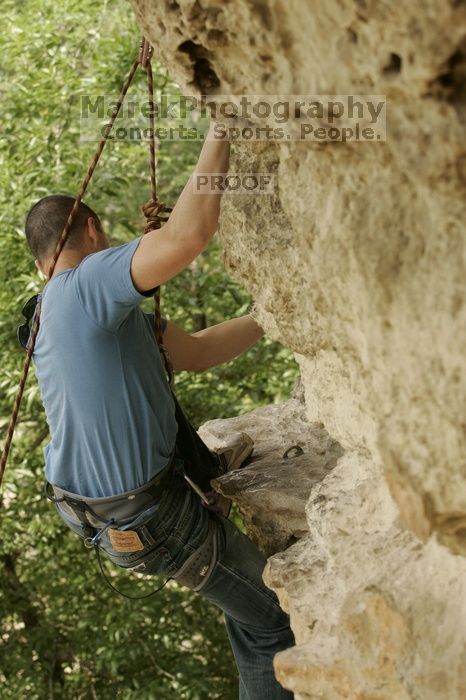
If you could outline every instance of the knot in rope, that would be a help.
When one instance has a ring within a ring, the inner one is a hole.
[[[148,233],[153,230],[161,228],[162,222],[165,219],[161,215],[165,208],[165,204],[156,199],[155,200],[151,198],[142,208],[146,221],[146,225],[144,230],[144,234]]]

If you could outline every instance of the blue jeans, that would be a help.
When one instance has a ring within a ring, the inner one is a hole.
[[[245,534],[226,518],[203,507],[199,497],[187,483],[182,474],[183,461],[177,456],[172,486],[164,493],[156,513],[137,530],[147,549],[142,553],[115,555],[104,536],[101,543],[116,565],[134,569],[143,574],[173,575],[206,538],[209,522],[214,522],[218,549],[216,561],[211,572],[198,590],[199,594],[223,610],[228,635],[239,672],[239,700],[292,700],[293,694],[282,687],[275,678],[272,662],[276,653],[293,645],[295,641],[289,623],[289,616],[281,609],[276,594],[263,583],[261,576],[267,559]]]

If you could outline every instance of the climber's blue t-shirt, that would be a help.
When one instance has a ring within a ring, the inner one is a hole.
[[[174,404],[153,330],[151,315],[143,313],[137,305],[149,295],[136,291],[130,273],[131,259],[140,242],[140,237],[128,243],[89,255],[76,266],[60,272],[46,284],[42,297],[41,321],[33,357],[52,439],[44,450],[46,479],[64,489],[90,497],[110,496],[141,486],[165,466],[173,449],[177,430]]]

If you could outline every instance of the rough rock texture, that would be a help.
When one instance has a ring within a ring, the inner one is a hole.
[[[385,143],[239,143],[230,170],[277,173],[278,187],[273,197],[224,197],[220,230],[227,270],[252,293],[257,303],[257,318],[268,334],[293,350],[301,367],[308,427],[295,400],[230,422],[254,434],[264,458],[252,464],[250,473],[228,478],[220,487],[239,499],[253,534],[269,552],[295,542],[270,558],[266,577],[291,613],[298,646],[276,656],[277,677],[300,698],[376,700],[454,700],[466,697],[466,619],[465,600],[466,508],[465,389],[466,305],[464,301],[466,192],[466,5],[459,0],[406,0],[395,3],[366,0],[235,0],[133,0],[138,19],[174,78],[188,93],[274,94],[364,93],[385,94],[388,100],[388,137]],[[292,459],[293,489],[283,475],[282,444],[266,445],[274,420],[287,445],[302,437],[303,457]]]
[[[213,482],[213,486],[226,496],[237,502],[241,510],[249,534],[268,556],[284,549],[309,532],[304,508],[311,492],[336,465],[343,452],[341,445],[331,438],[321,423],[307,421],[304,402],[298,398],[292,398],[285,404],[271,405],[228,420],[220,419],[209,421],[199,428],[199,433],[212,450],[221,446],[230,433],[246,431],[253,439],[255,444],[252,456],[247,460],[245,468],[233,471]]]
[[[295,698],[315,698],[371,700],[435,700],[466,697],[466,566],[463,559],[452,554],[432,536],[425,545],[401,522],[398,510],[379,469],[374,469],[373,456],[365,449],[348,447],[345,451],[320,424],[306,421],[304,403],[296,397],[280,405],[272,405],[232,419],[208,421],[198,432],[213,450],[232,432],[247,431],[255,440],[254,452],[244,468],[231,472],[215,482],[216,488],[239,503],[249,534],[267,554],[279,552],[269,559],[264,580],[278,593],[283,606],[289,611],[298,646],[277,655],[275,665],[279,680],[296,693]],[[292,445],[300,445],[302,454],[292,450],[285,460],[283,454]]]

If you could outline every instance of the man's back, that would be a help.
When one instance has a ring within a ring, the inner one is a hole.
[[[130,272],[131,259],[141,239],[136,239],[130,243],[89,255],[77,266],[60,272],[46,285],[42,299],[41,324],[33,357],[52,438],[45,450],[47,480],[68,490],[92,497],[107,496],[133,489],[145,483],[167,463],[174,446],[177,429],[175,408],[154,334],[151,319],[138,308],[138,304],[151,293],[142,294],[135,289]]]

